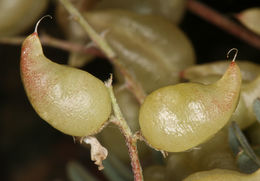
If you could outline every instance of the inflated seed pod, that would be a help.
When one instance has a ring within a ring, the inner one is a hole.
[[[113,10],[107,10],[105,11],[95,11],[86,13],[85,16],[89,23],[99,32],[108,30],[105,37],[108,42],[114,50],[119,58],[125,66],[142,85],[145,91],[150,92],[160,87],[177,83],[179,80],[179,72],[185,68],[193,64],[195,60],[194,55],[194,51],[190,42],[180,29],[166,20],[155,16],[142,15],[127,11]],[[117,78],[121,78],[118,75]]]
[[[127,88],[122,85],[116,85],[112,87],[114,87],[114,91],[116,98],[124,117],[126,120],[130,128],[133,132],[140,130],[139,124],[138,121],[138,112],[140,107],[134,96],[127,89]],[[122,134],[116,126],[110,125],[101,131],[100,136],[100,140],[102,144],[103,145],[111,152],[113,152],[121,161],[125,162],[130,163],[130,161],[128,151]],[[139,155],[142,159],[143,161],[144,157],[151,155],[149,154],[150,148],[143,142],[138,142],[138,151]]]
[[[250,174],[245,174],[235,171],[228,170],[222,169],[214,169],[214,170],[198,172],[189,176],[185,179],[182,181],[211,181],[215,180],[216,181],[256,181],[260,180],[260,170],[258,170],[254,173]]]
[[[166,170],[164,166],[160,165],[154,165],[150,166],[144,169],[144,181],[166,181]]]
[[[142,14],[150,14],[162,16],[167,18],[173,22],[175,23],[179,23],[183,16],[186,8],[186,0],[166,0],[162,1],[156,0],[141,0],[143,1],[137,0],[123,0],[125,1],[119,0],[103,0],[99,2],[95,8],[98,9],[107,9],[112,8],[129,10]]]
[[[206,141],[214,135],[227,124],[233,112],[235,111],[239,98],[241,82],[241,77],[240,70],[236,63],[232,61],[222,78],[213,84],[208,85],[204,85],[197,83],[185,83],[164,87],[157,90],[148,95],[145,100],[140,109],[139,116],[139,121],[142,134],[151,146],[159,150],[163,150],[171,152],[181,152],[192,148]]]
[[[46,8],[49,0],[36,0],[38,1],[32,0],[1,0],[0,3],[0,37],[14,35],[20,33],[24,31],[32,25],[38,19],[41,14]]]
[[[257,120],[254,114],[252,105],[254,100],[258,97],[260,97],[260,66],[254,63],[246,61],[238,62],[238,64],[241,69],[243,83],[241,87],[241,92],[238,106],[231,119],[237,122],[241,129],[244,129],[253,124]],[[193,66],[184,70],[181,74],[182,78],[186,79],[192,82],[197,82],[207,84],[214,82],[217,78],[221,76],[228,64],[222,61],[219,62],[209,63],[201,65]]]
[[[24,40],[22,47],[20,67],[22,81],[27,95],[33,107],[40,117],[55,128],[66,134],[74,136],[86,136],[94,134],[98,132],[109,116],[111,111],[111,102],[108,91],[103,82],[90,74],[84,71],[55,63],[48,59],[44,56],[41,44],[37,33],[36,31]]]
[[[237,170],[236,162],[228,143],[228,131],[225,127],[224,129],[218,132],[213,138],[199,146],[197,149],[193,149],[188,152],[176,153],[172,153],[167,160],[167,168],[166,166],[168,180],[182,180],[189,175],[196,172],[205,170],[216,169],[214,168],[226,169]]]
[[[253,7],[255,8],[250,8],[245,10],[241,12],[236,16],[239,21],[245,26],[252,31],[257,34],[260,35],[260,21],[259,23],[260,15],[260,7]]]

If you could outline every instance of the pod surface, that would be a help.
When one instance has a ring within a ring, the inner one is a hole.
[[[41,118],[48,122],[50,125],[66,134],[74,136],[85,136],[93,134],[97,132],[108,118],[111,111],[111,101],[107,90],[103,82],[86,72],[81,70],[62,65],[57,64],[51,61],[44,56],[40,42],[37,33],[34,33],[26,38],[22,46],[21,59],[21,76],[28,97],[32,105]]]
[[[220,80],[213,84],[209,85],[205,85],[193,83],[184,83],[158,89],[147,96],[139,112],[139,121],[142,133],[145,138],[151,146],[157,149],[172,152],[178,152],[187,150],[204,142],[218,132],[229,120],[237,105],[239,97],[241,82],[241,77],[239,67],[233,62],[232,62],[226,72]]]

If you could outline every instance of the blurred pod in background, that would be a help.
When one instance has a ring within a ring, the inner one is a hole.
[[[38,1],[32,0],[1,0],[0,3],[0,37],[9,36],[15,35],[21,33],[31,26],[35,24],[35,23],[46,9],[48,4],[48,0],[36,0]]]
[[[211,139],[205,143],[189,151],[180,153],[175,153],[171,154],[167,160],[167,168],[166,166],[167,174],[167,180],[173,180],[180,181],[189,175],[195,172],[200,171],[214,169],[219,168],[224,169],[237,170],[235,159],[232,154],[231,150],[228,143],[228,133],[226,127],[220,131]]]
[[[77,22],[72,19],[67,11],[59,1],[57,1],[56,9],[55,13],[56,15],[57,21],[59,25],[63,31],[67,39],[75,43],[86,45],[90,42],[90,40],[87,34],[83,29]],[[94,57],[95,56],[72,52],[69,54],[68,65],[75,67],[83,67],[87,62],[91,61]],[[96,2],[95,0],[71,0],[71,1],[76,8],[81,12],[87,11],[91,9],[92,9]]]
[[[142,14],[147,14],[158,15],[164,17],[168,19],[172,22],[175,23],[179,23],[181,20],[185,12],[186,8],[186,0],[166,0],[162,1],[158,0],[123,0],[125,1],[119,0],[99,0],[99,2],[95,8],[96,9],[123,9],[133,11]]]
[[[246,27],[250,30],[259,35],[260,35],[260,7],[253,7],[255,8],[250,8],[243,11],[236,15],[237,19]]]
[[[127,10],[135,12],[141,14],[156,15],[167,18],[173,23],[179,23],[184,15],[186,4],[186,0],[166,0],[168,1],[148,0],[142,1],[136,0],[132,0],[122,1],[114,0],[110,1],[106,0],[81,0],[77,1],[75,0],[71,0],[71,1],[79,11],[83,12],[95,9],[101,10],[108,9],[114,9]],[[80,26],[74,21],[70,18],[68,14],[60,3],[57,3],[56,14],[59,24],[62,28],[68,38],[73,41],[86,44],[89,40],[86,34]],[[84,55],[77,53],[71,53],[69,59],[68,64],[72,66],[79,67],[83,66],[94,57],[90,55]]]
[[[85,13],[85,16],[88,21],[99,33],[107,31],[105,38],[114,50],[119,58],[125,66],[135,78],[139,82],[140,82],[146,92],[150,92],[160,87],[173,84],[179,83],[179,72],[195,63],[195,55],[193,47],[191,43],[184,33],[175,25],[164,19],[157,16],[145,15],[141,15],[133,12],[120,10],[108,10],[104,11],[94,11]],[[117,78],[122,81],[121,75],[117,70],[116,75]]]

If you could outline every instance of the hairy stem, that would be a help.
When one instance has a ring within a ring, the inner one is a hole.
[[[59,1],[63,4],[65,8],[72,16],[82,27],[88,34],[92,40],[104,53],[109,60],[113,63],[124,76],[126,82],[129,89],[137,99],[139,103],[143,102],[146,95],[140,84],[136,82],[136,81],[122,64],[111,47],[109,45],[106,40],[99,35],[89,24],[76,8],[72,5],[70,1],[66,0],[61,0]]]
[[[129,86],[139,102],[142,103],[144,99],[145,95],[143,90],[140,85],[135,82],[133,78],[124,67],[120,62],[116,56],[113,50],[108,44],[105,39],[100,36],[88,23],[79,12],[68,0],[60,0],[60,1],[77,22],[80,24],[90,37],[104,53],[113,63],[124,75]],[[106,83],[112,101],[112,105],[115,115],[115,119],[111,118],[111,122],[112,122],[118,126],[120,130],[123,134],[126,142],[131,160],[132,169],[134,176],[135,181],[143,181],[142,170],[138,155],[137,147],[136,143],[137,141],[135,137],[132,133],[127,123],[123,117],[113,92],[112,83],[112,78]]]
[[[120,130],[123,135],[124,135],[129,154],[130,155],[132,170],[134,174],[134,177],[135,181],[141,181],[143,180],[142,169],[139,159],[138,155],[137,144],[137,140],[135,136],[132,132],[123,116],[122,115],[121,111],[117,103],[113,90],[111,83],[112,82],[108,83],[107,84],[108,89],[111,99],[115,117],[111,117],[110,121],[119,127]]]
[[[228,18],[222,15],[216,11],[205,5],[201,3],[196,0],[188,0],[187,7],[190,11],[204,19],[209,22],[215,25],[229,33],[239,38],[254,47],[260,49],[260,37],[251,32],[234,22]]]

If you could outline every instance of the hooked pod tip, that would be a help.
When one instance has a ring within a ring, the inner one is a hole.
[[[52,16],[50,15],[46,15],[42,17],[37,21],[37,22],[35,26],[34,34],[35,33],[39,33],[37,31],[39,24],[43,19],[47,17],[51,19],[52,19]]]
[[[226,57],[228,58],[226,59],[229,59],[230,53],[233,51],[235,51],[234,58],[233,56],[232,62],[235,62],[238,52],[238,49],[237,48],[233,48],[229,50]]]

